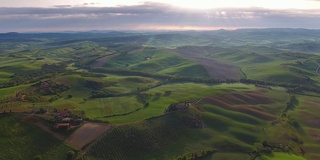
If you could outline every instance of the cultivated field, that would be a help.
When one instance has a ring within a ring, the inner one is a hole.
[[[68,137],[64,142],[76,149],[79,150],[83,149],[84,147],[100,137],[104,134],[110,129],[110,125],[93,123],[87,123],[83,125]]]
[[[68,151],[73,151],[73,149],[64,144],[61,140],[55,138],[52,134],[42,130],[42,129],[29,123],[30,122],[25,122],[24,116],[22,121],[18,115],[1,115],[0,118],[1,127],[0,128],[0,135],[1,133],[0,140],[1,142],[0,147],[1,151],[0,158],[1,160],[16,159],[32,159],[36,156],[40,156],[44,159],[53,160],[61,159],[61,160],[65,159],[66,160]]]

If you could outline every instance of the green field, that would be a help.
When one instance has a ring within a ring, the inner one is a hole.
[[[300,101],[299,105],[296,109],[291,112],[292,116],[297,118],[296,119],[300,122],[301,128],[301,133],[305,135],[304,138],[304,148],[306,151],[305,157],[308,159],[315,159],[320,158],[320,146],[318,142],[317,138],[320,132],[318,122],[320,117],[317,114],[319,110],[320,109],[316,106],[319,102],[318,97],[300,96],[298,96],[299,101]]]
[[[117,127],[111,133],[107,135],[90,150],[86,156],[87,159],[94,159],[98,157],[110,157],[106,159],[121,158],[128,159],[124,156],[135,157],[140,157],[137,159],[152,159],[152,157],[160,157],[166,159],[171,159],[178,155],[182,155],[208,149],[212,147],[219,151],[211,156],[214,157],[220,157],[227,152],[231,152],[230,155],[243,154],[240,159],[247,159],[246,152],[253,150],[252,144],[267,138],[264,132],[265,123],[266,118],[270,122],[278,117],[271,117],[266,116],[279,113],[283,110],[281,102],[287,98],[285,92],[277,90],[273,91],[264,90],[260,91],[267,97],[261,96],[256,92],[254,87],[239,84],[229,85],[219,85],[211,87],[207,86],[207,90],[195,84],[185,84],[184,90],[192,86],[197,89],[193,89],[194,94],[200,96],[211,96],[198,100],[197,107],[191,107],[188,112],[182,112],[171,114],[161,117]],[[225,101],[227,103],[233,99],[235,103],[237,96],[247,97],[247,101],[242,101],[243,105],[252,105],[250,110],[239,110],[242,106],[230,102],[230,108],[217,104],[213,101],[206,100],[211,97],[221,97],[221,101]],[[205,128],[201,129],[196,129],[189,126],[190,119],[199,120],[204,124]],[[186,93],[182,91],[178,95],[174,93],[168,96],[179,100],[179,97],[186,97]],[[133,146],[121,144],[132,144],[138,147],[136,151],[129,151],[132,149],[122,148]],[[133,120],[133,115],[142,114],[138,112],[146,112],[147,109],[128,115]],[[258,98],[270,98],[271,101],[259,102]],[[166,138],[161,140],[149,138],[154,134],[159,138]],[[173,124],[162,124],[174,117],[177,120],[170,120]],[[170,85],[159,87],[161,89],[174,88]],[[272,106],[279,106],[277,111],[267,108],[272,108]],[[262,107],[254,112],[255,108],[254,104]],[[138,135],[143,141],[136,141],[135,139]],[[167,136],[173,137],[175,140],[166,140]],[[282,97],[272,98],[268,95],[276,95]],[[143,156],[145,152],[154,152],[154,153]],[[163,125],[159,129],[154,123]],[[196,92],[197,90],[203,90],[202,94]],[[111,151],[106,155],[102,154],[108,151]],[[263,107],[263,111],[259,112],[258,111]],[[236,90],[228,90],[229,87]],[[256,101],[249,101],[250,98]],[[129,132],[133,135],[128,136]],[[161,97],[159,100],[167,97]],[[179,125],[174,123],[183,123]],[[122,135],[127,138],[121,138]],[[252,110],[251,113],[246,111]],[[177,125],[180,127],[172,127]],[[187,97],[189,99],[194,97]],[[194,144],[196,140],[197,144]],[[151,146],[147,148],[143,147]],[[128,151],[126,154],[124,151]]]
[[[259,159],[263,160],[261,159],[272,160],[306,160],[306,159],[300,156],[299,156],[292,154],[282,153],[278,153],[276,152],[269,156],[264,156],[261,158]]]
[[[204,96],[210,95],[221,94],[231,92],[237,92],[246,91],[254,89],[254,86],[249,85],[237,84],[229,84],[213,85],[209,85],[190,83],[185,83],[181,84],[174,84],[164,85],[150,90],[144,93],[153,95],[148,99],[149,107],[145,108],[131,114],[123,116],[106,118],[98,118],[113,123],[124,123],[137,121],[152,117],[158,116],[163,114],[165,108],[166,108],[172,103],[176,103],[181,101],[196,100],[201,98]],[[173,92],[167,96],[164,95],[167,90]],[[155,97],[156,92],[161,94],[160,98]]]
[[[154,73],[171,75],[178,76],[208,78],[208,75],[205,69],[200,65],[190,60],[184,59],[180,57],[173,54],[167,53],[162,51],[154,50],[150,49],[150,50],[146,49],[145,51],[141,52],[136,52],[128,54],[122,54],[116,57],[112,58],[110,62],[103,67],[110,69],[126,69],[130,70],[141,71],[149,73]]]

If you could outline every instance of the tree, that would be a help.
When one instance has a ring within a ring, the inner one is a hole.
[[[149,102],[145,102],[147,103],[144,103],[144,108],[145,108],[149,106]]]
[[[262,152],[264,148],[262,144],[260,143],[254,143],[255,150],[259,153],[261,153]]]
[[[160,97],[161,95],[162,94],[158,92],[156,93],[155,94],[156,97]]]
[[[172,91],[165,91],[164,96],[167,96],[171,95]]]
[[[69,94],[67,97],[69,99],[73,97],[73,96]]]

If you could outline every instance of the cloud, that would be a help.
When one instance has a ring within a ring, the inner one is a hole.
[[[320,28],[320,10],[271,10],[259,8],[254,8],[232,9],[228,8],[220,9],[200,10],[184,9],[160,3],[145,3],[140,5],[130,6],[106,7],[90,7],[91,4],[82,4],[88,7],[74,7],[66,5],[55,6],[51,8],[0,8],[0,32],[17,31],[50,31],[73,30],[115,29],[113,30],[144,29],[185,29],[189,28],[202,29],[225,28],[250,28],[254,27],[273,28],[285,27],[292,28]]]
[[[59,8],[71,8],[73,6],[71,5],[54,5],[54,7]]]

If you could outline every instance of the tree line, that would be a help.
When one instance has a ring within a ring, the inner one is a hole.
[[[67,65],[64,63],[61,63],[57,64],[46,64],[42,65],[40,69],[36,70],[28,71],[23,73],[15,74],[11,76],[9,81],[0,84],[0,88],[4,88],[11,87],[23,84],[27,84],[37,82],[40,80],[47,78],[50,78],[55,76],[55,74],[64,72],[66,69]]]

